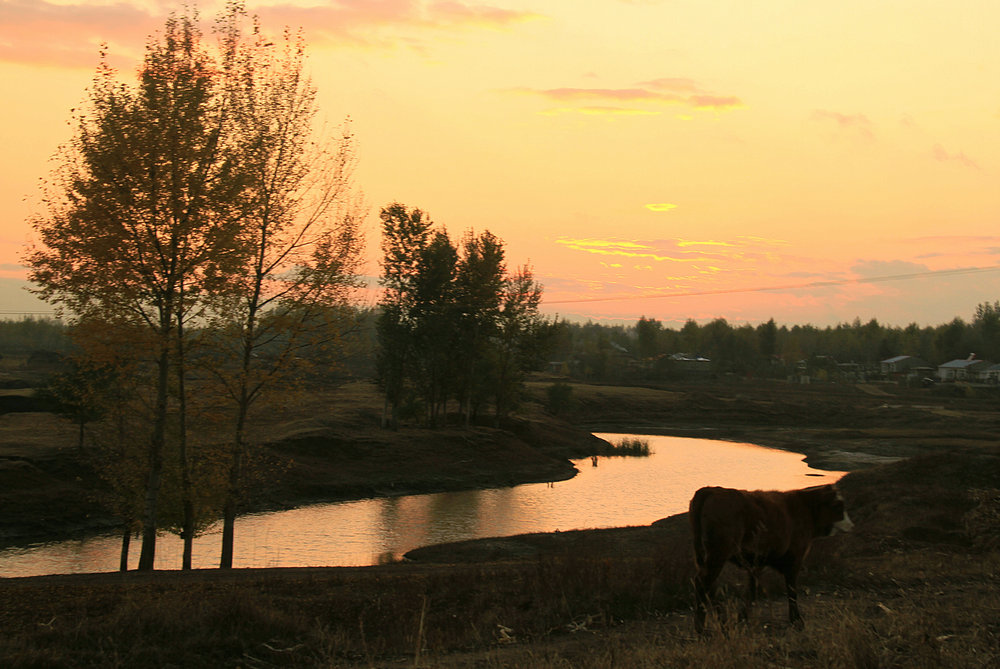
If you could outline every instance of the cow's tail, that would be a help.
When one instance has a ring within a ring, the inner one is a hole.
[[[704,538],[702,532],[702,508],[706,499],[710,492],[710,488],[701,488],[693,496],[689,505],[689,520],[691,525],[693,540],[696,563],[701,568],[705,563],[705,553]]]

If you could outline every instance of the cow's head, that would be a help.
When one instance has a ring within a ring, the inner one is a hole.
[[[813,514],[818,530],[817,535],[823,535],[832,536],[839,532],[850,532],[854,526],[847,513],[843,498],[835,485],[829,484],[809,489],[815,493],[811,497],[813,509]]]

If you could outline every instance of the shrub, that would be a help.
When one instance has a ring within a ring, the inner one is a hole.
[[[559,415],[569,410],[574,402],[572,386],[564,382],[557,382],[547,388],[545,407],[547,411],[553,415]]]
[[[635,437],[625,437],[610,445],[610,449],[605,452],[605,455],[612,456],[622,456],[647,457],[652,454],[652,450],[647,439]]]

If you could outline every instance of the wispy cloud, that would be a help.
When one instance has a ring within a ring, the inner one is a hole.
[[[659,111],[640,109],[632,109],[620,107],[602,106],[589,106],[585,107],[567,107],[553,108],[538,112],[543,115],[554,116],[566,114],[577,114],[593,116],[625,116],[648,115],[658,115],[663,113]]]
[[[678,103],[683,102],[685,98],[675,94],[661,93],[641,88],[622,88],[618,89],[600,88],[567,88],[543,89],[539,90],[523,89],[556,101],[595,100],[605,100],[621,102],[634,102],[638,101]]]
[[[459,2],[437,2],[430,4],[427,10],[428,17],[431,22],[437,24],[468,26],[491,29],[504,28],[525,22],[544,18],[538,13],[513,10],[477,4],[471,5]]]
[[[940,144],[936,144],[933,149],[932,154],[935,160],[941,162],[954,162],[971,169],[982,170],[981,166],[975,161],[967,156],[964,152],[952,153],[945,150]]]
[[[677,205],[672,203],[652,203],[650,204],[646,204],[645,208],[655,212],[664,212],[672,210],[678,207]]]
[[[288,2],[279,2],[250,9],[260,16],[266,29],[280,30],[286,26],[303,27],[310,44],[334,44],[383,48],[395,48],[404,43],[424,50],[432,45],[434,37],[444,31],[500,30],[543,17],[537,13],[507,9],[486,4],[449,1],[429,2],[425,0],[338,0],[338,2],[304,6]],[[102,2],[91,0],[68,4],[37,0],[0,0],[0,61],[93,68],[99,44],[109,43],[113,56],[133,59],[141,53],[147,36],[160,28],[169,10],[179,9],[181,5],[164,7],[167,3]],[[207,24],[224,5],[219,1],[202,4],[198,10]]]
[[[260,15],[269,22],[305,26],[312,42],[347,43],[384,48],[390,48],[399,44],[398,36],[402,33],[409,34],[409,43],[427,47],[429,42],[411,33],[443,30],[456,31],[480,29],[498,30],[545,17],[538,13],[506,9],[484,4],[449,1],[429,2],[417,0],[340,0],[332,5],[323,4],[309,7],[300,7],[289,4],[278,4],[259,10]]]
[[[627,110],[633,113],[661,113],[654,107],[665,105],[677,105],[699,110],[727,111],[745,106],[740,98],[732,95],[719,95],[703,89],[692,78],[668,77],[641,82],[632,86],[616,88],[576,87],[563,87],[546,89],[518,88],[514,92],[536,95],[557,103],[589,103],[574,107],[558,107],[558,114],[573,110],[613,109],[620,114]],[[544,110],[542,114],[554,114],[555,110]]]
[[[157,28],[162,17],[156,17],[144,8],[122,2],[113,4],[99,3],[64,4],[36,0],[0,0],[0,61],[49,65],[64,67],[92,69],[96,65],[99,45],[105,43],[134,55],[141,50],[145,37]]]
[[[651,88],[656,90],[669,91],[680,93],[687,93],[692,94],[702,92],[700,88],[694,80],[689,78],[675,77],[665,77],[639,83],[638,85],[645,88]]]
[[[781,240],[776,240],[742,236],[729,240],[707,240],[671,239],[630,241],[613,239],[575,238],[561,238],[556,242],[569,250],[604,256],[612,256],[658,263],[676,262],[685,263],[717,263],[724,259],[746,263],[771,258],[775,248],[787,244]],[[722,270],[716,265],[706,265],[700,269],[715,272]]]
[[[840,130],[854,133],[864,139],[871,140],[875,137],[873,124],[867,116],[859,113],[855,114],[846,114],[834,111],[822,110],[815,110],[811,116],[812,120],[821,122],[834,123]]]
[[[709,109],[719,111],[738,108],[743,106],[742,100],[735,96],[721,96],[706,94],[698,94],[690,97],[687,101],[692,106],[697,109]]]

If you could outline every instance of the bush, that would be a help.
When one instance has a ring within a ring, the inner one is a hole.
[[[647,457],[652,454],[652,450],[647,439],[643,439],[635,437],[625,437],[610,445],[610,448],[603,454],[609,456],[622,456]]]
[[[553,415],[559,415],[568,411],[574,403],[573,390],[572,386],[563,382],[557,382],[547,388],[545,407],[547,411]]]

